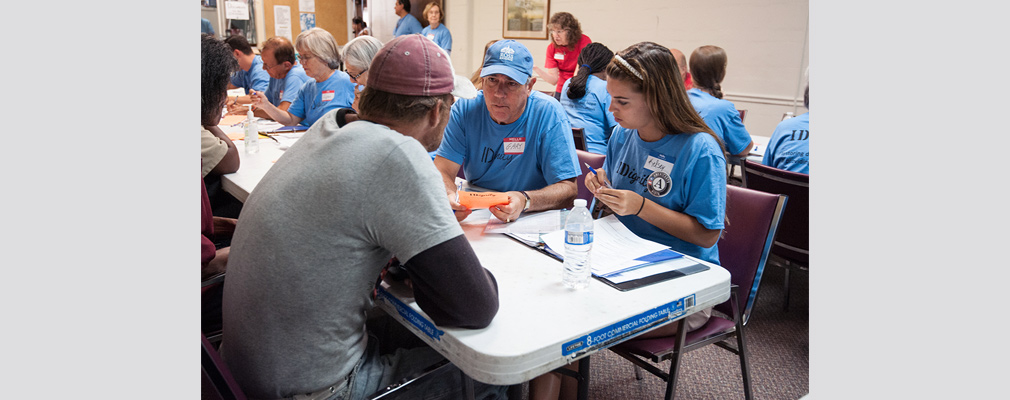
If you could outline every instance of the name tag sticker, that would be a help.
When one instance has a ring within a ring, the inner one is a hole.
[[[564,53],[556,52],[554,56],[555,59],[558,60],[564,60],[565,56]]]
[[[672,170],[673,164],[658,157],[650,155],[647,159],[644,165],[644,168],[649,170],[667,173],[668,175]]]
[[[283,98],[284,91],[282,89],[279,93],[278,97],[281,98]]]
[[[520,137],[518,138],[505,138],[503,142],[504,154],[521,154],[524,152],[525,144],[525,137]]]
[[[428,34],[427,37],[428,39],[433,41],[434,39],[434,35],[432,34]]]
[[[335,96],[335,92],[332,90],[328,90],[330,91],[323,91],[321,95],[322,99],[322,101],[329,101],[333,100]]]

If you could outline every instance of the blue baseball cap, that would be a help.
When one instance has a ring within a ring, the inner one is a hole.
[[[513,40],[501,40],[496,42],[490,47],[485,55],[480,76],[483,77],[494,74],[503,74],[524,85],[532,75],[533,61],[532,55],[526,47],[522,44]]]

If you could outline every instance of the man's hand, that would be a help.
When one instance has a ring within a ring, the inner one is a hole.
[[[460,204],[456,199],[457,196],[455,191],[450,192],[452,193],[447,193],[447,197],[451,208],[458,222],[462,221],[472,213],[472,210]]]
[[[517,220],[525,207],[526,199],[522,194],[516,191],[505,192],[509,196],[509,200],[508,204],[494,206],[489,208],[489,210],[495,217],[504,222],[509,223]]]

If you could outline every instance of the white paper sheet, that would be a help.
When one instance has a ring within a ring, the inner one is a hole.
[[[313,0],[299,0],[299,8],[300,12],[315,12],[315,1]]]
[[[492,215],[491,216],[485,228],[484,233],[509,233],[525,235],[534,235],[538,236],[542,233],[547,233],[556,231],[563,229],[562,222],[563,215],[561,210],[549,210],[542,212],[534,213],[523,215],[515,221],[510,223],[504,223]]]
[[[594,240],[590,258],[592,272],[597,275],[606,275],[614,271],[643,263],[634,259],[668,248],[668,246],[639,237],[633,233],[619,221],[615,215],[611,215],[594,221]],[[560,254],[564,254],[564,247],[565,233],[563,229],[558,231],[540,235],[548,247]]]
[[[289,6],[274,5],[275,36],[282,36],[292,40],[291,35],[291,12]]]
[[[248,4],[244,2],[240,1],[226,1],[225,3],[226,19],[243,20],[249,20],[249,15]]]

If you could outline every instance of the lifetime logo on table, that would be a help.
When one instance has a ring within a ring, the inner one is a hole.
[[[637,333],[666,321],[682,316],[687,308],[693,308],[695,303],[695,295],[693,294],[676,301],[660,306],[570,341],[562,344],[562,355],[573,359],[591,350],[608,347],[624,337]]]

